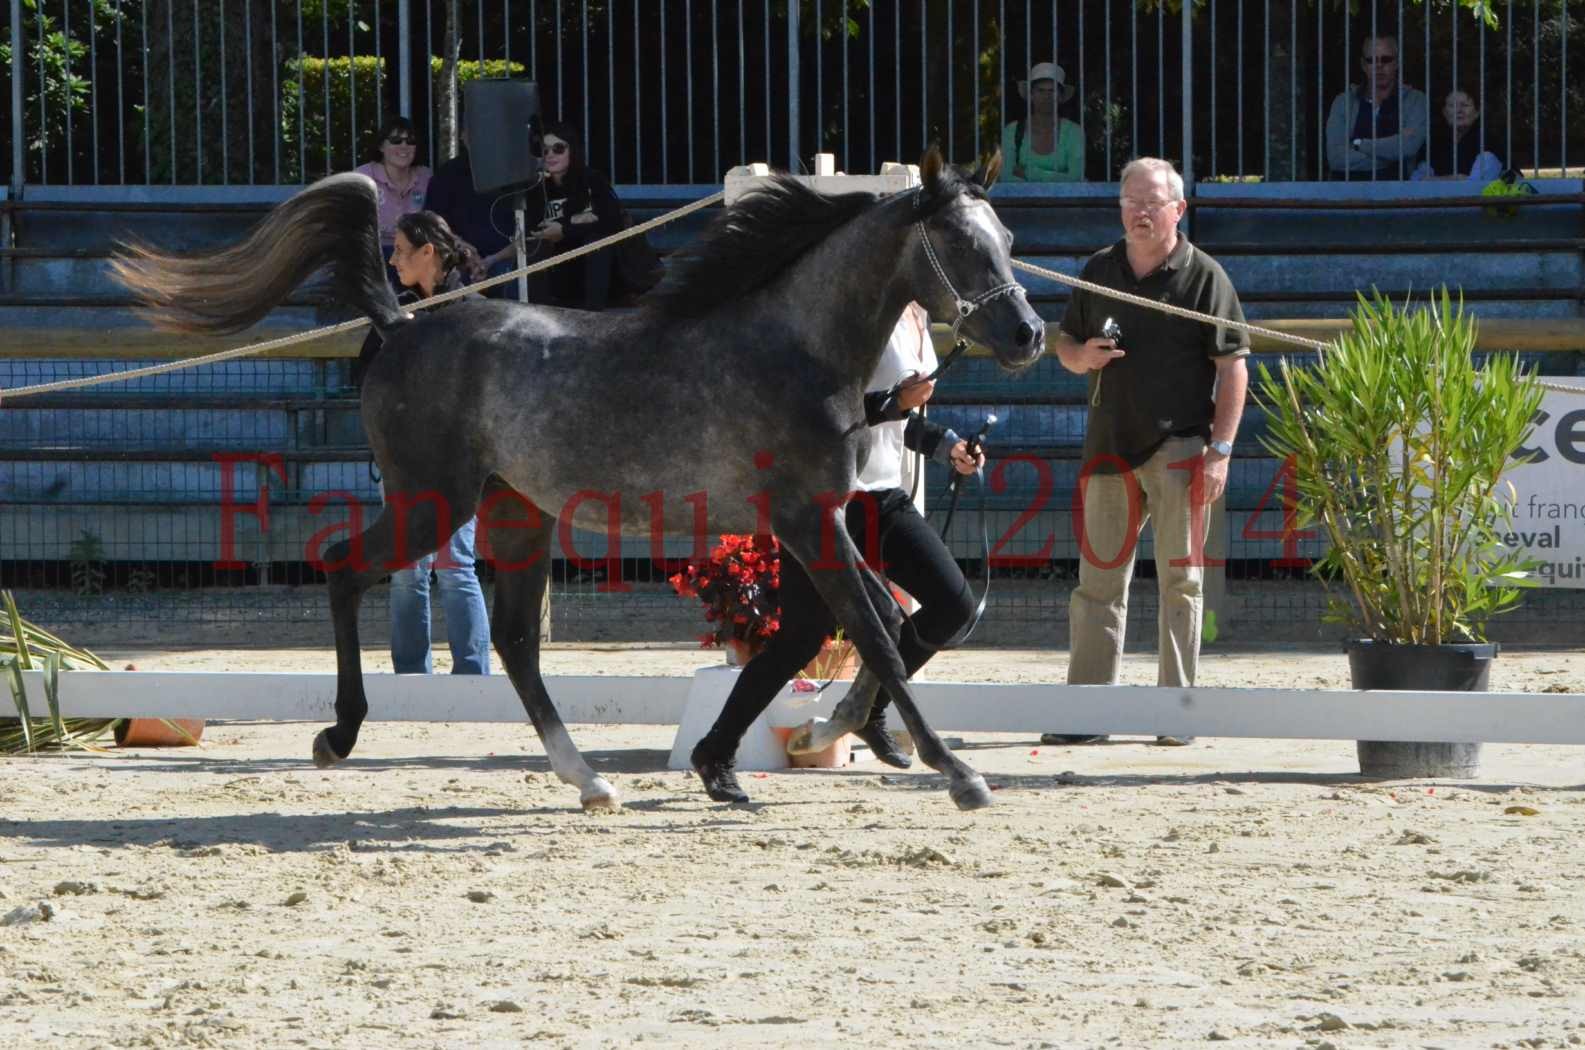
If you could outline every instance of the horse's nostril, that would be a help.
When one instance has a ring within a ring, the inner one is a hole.
[[[1017,343],[1022,347],[1031,348],[1039,344],[1043,335],[1043,329],[1026,321],[1020,323],[1017,334]]]

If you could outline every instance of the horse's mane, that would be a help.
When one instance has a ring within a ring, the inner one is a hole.
[[[675,316],[699,317],[725,301],[740,298],[763,286],[836,229],[878,201],[876,193],[856,192],[831,195],[820,193],[787,176],[780,174],[744,195],[714,218],[699,236],[667,258],[665,279],[644,297],[644,302]]]
[[[856,192],[828,195],[811,189],[787,175],[776,175],[721,212],[696,239],[667,258],[665,278],[641,301],[674,316],[699,317],[726,301],[742,297],[765,285],[823,239],[880,199],[876,193]],[[922,220],[962,193],[982,198],[986,195],[980,182],[945,164],[933,176],[926,179],[924,192],[917,195],[908,221]]]
[[[764,286],[829,234],[881,199],[870,191],[825,195],[786,175],[780,173],[749,192],[718,214],[697,238],[668,257],[665,278],[640,301],[675,316],[699,317],[726,301],[740,298]],[[931,150],[922,191],[911,195],[914,203],[906,221],[921,221],[962,194],[985,199],[985,186],[993,182],[1000,169],[999,154],[972,175],[940,162],[939,154]]]

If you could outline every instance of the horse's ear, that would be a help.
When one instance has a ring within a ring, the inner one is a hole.
[[[999,177],[1002,166],[1002,154],[998,147],[987,157],[983,159],[972,178],[975,183],[985,190],[989,190],[995,183]]]
[[[920,168],[923,185],[928,192],[934,192],[939,178],[945,166],[944,159],[937,145],[931,145],[921,160]]]

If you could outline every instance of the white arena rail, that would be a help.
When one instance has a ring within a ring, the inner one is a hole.
[[[1146,687],[1036,684],[915,683],[921,712],[939,732],[1060,732],[1229,737],[1560,744],[1585,744],[1585,696],[1569,694]],[[72,671],[59,675],[60,711],[67,717],[135,716],[333,722],[335,674]],[[567,723],[679,725],[694,689],[722,696],[736,670],[710,666],[689,677],[547,676],[546,686]],[[365,675],[370,721],[528,722],[507,676],[410,675]],[[47,711],[42,672],[23,672],[34,717]],[[839,681],[801,715],[826,714],[845,689]]]

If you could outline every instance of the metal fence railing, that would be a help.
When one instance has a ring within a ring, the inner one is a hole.
[[[1338,96],[1376,71],[1374,36],[1394,61],[1383,101],[1419,123],[1426,157],[1450,153],[1453,133],[1443,112],[1450,91],[1463,90],[1480,115],[1470,139],[1507,167],[1568,173],[1585,159],[1580,70],[1585,0],[1500,0],[1479,6],[1496,17],[1493,25],[1447,0],[1269,0],[1211,0],[1173,5],[1155,0],[1084,0],[1066,5],[1008,0],[283,0],[8,0],[10,29],[0,72],[10,104],[0,109],[13,194],[28,184],[296,183],[366,161],[383,116],[400,112],[416,119],[430,164],[450,156],[456,83],[475,76],[519,76],[539,81],[546,115],[582,125],[592,162],[623,184],[717,182],[727,166],[759,160],[798,170],[815,151],[834,151],[846,171],[875,171],[882,160],[912,158],[934,141],[960,159],[987,152],[1019,118],[1034,121],[1020,84],[1034,64],[1055,59],[1068,82],[1050,102],[1083,142],[1082,178],[1108,182],[1128,158],[1145,152],[1172,157],[1192,178],[1398,178],[1411,172],[1421,153],[1390,172],[1339,171],[1328,156],[1327,123]]]

